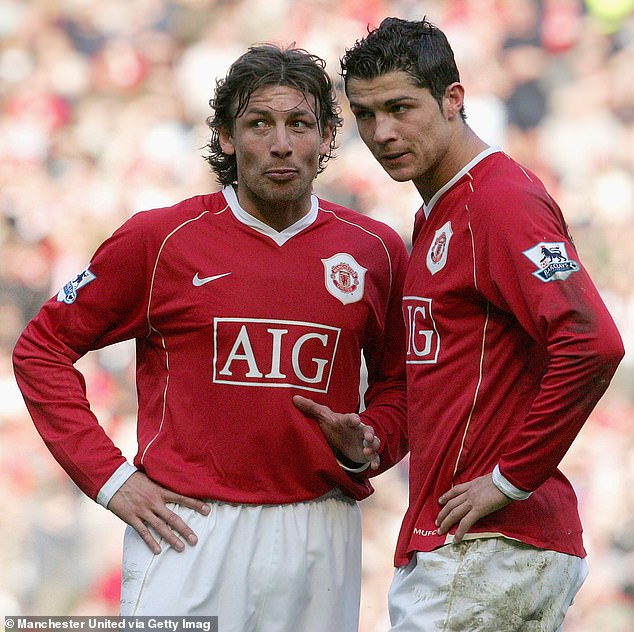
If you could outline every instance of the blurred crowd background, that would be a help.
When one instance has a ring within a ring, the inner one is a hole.
[[[563,628],[567,632],[625,632],[634,630],[634,217],[634,1],[628,0],[119,0],[0,0],[0,462],[0,615],[117,614],[122,525],[115,517],[80,494],[50,457],[30,422],[12,375],[9,356],[18,334],[44,301],[84,268],[97,245],[134,212],[172,204],[188,196],[218,189],[201,155],[209,133],[205,124],[215,80],[249,44],[265,41],[294,43],[326,58],[329,72],[340,90],[339,61],[342,51],[388,14],[414,20],[426,15],[446,31],[454,47],[465,87],[468,120],[478,133],[537,172],[562,207],[581,255],[618,323],[626,345],[626,357],[609,390],[561,466],[578,491],[591,572]],[[316,193],[390,223],[409,243],[412,218],[421,201],[412,185],[392,183],[362,146],[342,94],[344,121],[337,158],[316,181]],[[375,480],[376,494],[362,504],[364,523],[364,580],[360,632],[384,632],[387,626],[386,601],[395,538],[406,503],[405,463]],[[90,354],[80,361],[95,413],[129,458],[133,457],[135,403],[133,346],[125,344]]]

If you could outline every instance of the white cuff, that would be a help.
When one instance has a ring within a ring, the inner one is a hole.
[[[137,468],[126,461],[114,472],[98,493],[96,498],[96,502],[106,508],[114,495],[126,481],[129,477],[137,471]]]
[[[494,485],[506,496],[514,500],[526,500],[532,493],[520,489],[516,487],[505,478],[501,473],[498,465],[496,465],[492,473],[492,480]]]
[[[360,473],[368,469],[370,465],[369,461],[357,468],[352,468],[345,465],[340,461],[337,459],[338,464],[346,471],[352,473]]]

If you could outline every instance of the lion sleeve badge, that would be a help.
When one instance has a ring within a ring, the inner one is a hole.
[[[63,302],[67,304],[72,304],[76,299],[78,290],[86,285],[96,279],[95,274],[91,272],[88,266],[73,279],[64,285],[64,287],[57,293],[57,302]]]
[[[328,292],[344,304],[349,304],[359,301],[363,298],[365,275],[367,269],[362,266],[356,261],[352,255],[345,253],[338,253],[327,259],[322,259],[325,272],[325,286]]]
[[[580,265],[575,261],[570,259],[567,253],[565,242],[541,242],[527,250],[522,252],[538,269],[532,273],[543,282],[548,282],[556,280],[565,280],[574,272],[580,270]]]

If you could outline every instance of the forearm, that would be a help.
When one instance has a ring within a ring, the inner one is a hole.
[[[379,450],[381,461],[379,469],[367,472],[371,475],[377,475],[390,468],[404,458],[408,451],[406,407],[406,389],[404,381],[396,380],[390,383],[383,383],[380,388],[370,389],[371,398],[368,398],[368,407],[360,415],[363,423],[372,426],[381,443]]]
[[[569,345],[570,353],[562,353],[561,347],[552,358],[541,382],[540,389],[524,421],[510,441],[499,462],[500,472],[510,483],[522,490],[533,491],[553,474],[596,405],[605,392],[623,354],[623,348],[617,329],[604,329],[600,339],[588,337],[588,341],[577,340]]]
[[[125,460],[92,413],[86,397],[84,377],[72,366],[77,356],[57,340],[48,339],[32,325],[29,325],[16,344],[13,356],[15,377],[35,426],[52,455],[82,491],[95,500],[100,489]]]

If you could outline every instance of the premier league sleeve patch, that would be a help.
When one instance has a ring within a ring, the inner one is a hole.
[[[67,304],[72,304],[76,299],[78,290],[97,278],[90,270],[88,265],[83,271],[79,273],[76,277],[64,285],[57,295],[57,301],[66,303]]]
[[[522,253],[530,259],[538,269],[532,273],[543,282],[548,282],[556,280],[566,280],[572,273],[580,270],[580,266],[576,261],[569,259],[566,249],[566,244],[563,242],[541,242]]]
[[[322,259],[325,271],[325,285],[328,292],[344,304],[349,304],[359,301],[363,298],[365,274],[367,270],[356,261],[352,255],[345,253],[339,253],[327,259]]]

